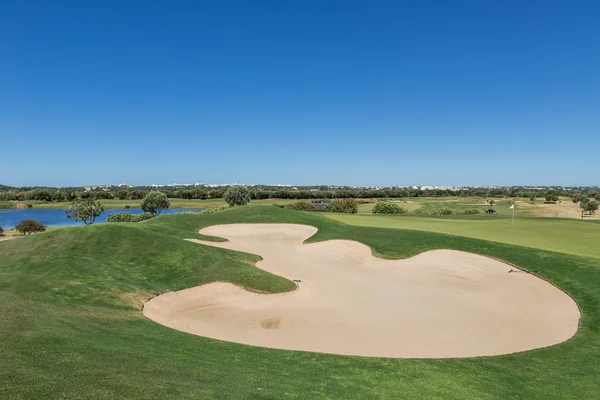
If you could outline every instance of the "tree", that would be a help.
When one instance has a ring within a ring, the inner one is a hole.
[[[154,216],[158,215],[164,210],[170,208],[170,202],[166,194],[159,191],[150,191],[143,200],[141,204],[141,207],[144,212],[150,213]]]
[[[57,202],[63,202],[67,200],[67,196],[66,195],[63,191],[58,190],[52,193],[52,201]]]
[[[224,193],[223,197],[226,202],[231,206],[239,206],[244,205],[249,203],[251,199],[251,195],[249,190],[243,186],[235,186],[230,188]]]
[[[492,200],[488,200],[488,202],[491,208],[492,207],[493,207],[495,203],[495,200],[491,199]]]
[[[16,230],[24,235],[28,235],[32,233],[41,232],[46,231],[46,226],[37,221],[30,219],[24,220],[19,222],[16,226]]]
[[[535,204],[536,197],[537,196],[533,195],[531,197],[530,195],[530,200],[532,204]]]
[[[0,237],[5,236],[2,226],[0,226]]]
[[[550,202],[554,203],[558,201],[559,200],[558,196],[554,193],[552,192],[548,192],[545,197],[546,201],[546,202]]]
[[[119,199],[122,200],[126,200],[128,195],[128,192],[125,190],[120,190],[113,194],[114,197]]]
[[[598,201],[594,200],[587,202],[584,207],[584,211],[588,212],[591,215],[595,214],[599,207],[599,205]]]
[[[68,218],[76,219],[74,220],[79,221],[83,221],[87,225],[93,224],[96,218],[101,215],[104,210],[104,208],[99,201],[92,198],[84,198],[86,199],[77,200],[72,203],[70,208],[66,212]]]
[[[586,195],[581,195],[579,198],[579,202],[580,208],[584,210],[585,212],[587,206],[590,202],[590,198]]]
[[[223,197],[224,192],[223,191],[222,189],[220,190],[213,189],[208,192],[208,197],[211,199],[219,198]]]

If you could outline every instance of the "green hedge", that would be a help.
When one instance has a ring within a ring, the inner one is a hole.
[[[481,214],[482,210],[478,208],[472,208],[456,209],[445,207],[444,208],[432,209],[418,209],[414,211],[414,214],[419,215],[468,215]]]
[[[296,210],[301,211],[314,211],[312,212],[320,211],[324,206],[317,206],[309,202],[303,201],[296,201],[298,202],[293,202],[285,204],[283,208]]]
[[[229,205],[225,205],[218,207],[208,208],[202,211],[202,214],[210,214],[220,212],[228,209],[231,208]]]
[[[390,202],[383,201],[381,202],[377,202],[371,211],[374,214],[402,214],[406,213],[406,209],[397,204]]]
[[[124,212],[119,213],[111,214],[107,217],[107,222],[139,222],[153,218],[153,215],[150,213],[135,214]]]
[[[285,204],[284,206],[276,205],[279,207],[283,208],[296,210],[300,211],[323,212],[352,213],[358,213],[358,202],[354,199],[337,199],[325,205],[317,205],[304,201],[299,201]]]

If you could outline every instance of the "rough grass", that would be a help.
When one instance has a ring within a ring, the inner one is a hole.
[[[511,399],[594,399],[600,390],[600,260],[430,232],[349,226],[318,215],[270,207],[241,207],[230,211],[209,215],[167,215],[137,224],[113,224],[63,229],[0,243],[0,398],[61,399],[173,398],[178,399],[368,399],[376,398]],[[349,357],[258,348],[208,339],[168,329],[143,317],[138,308],[142,299],[162,292],[219,280],[228,280],[253,290],[274,292],[291,289],[293,283],[254,268],[255,256],[186,242],[180,238],[199,237],[197,230],[204,226],[237,222],[283,222],[308,224],[320,228],[311,241],[339,238],[358,240],[372,247],[376,254],[390,258],[405,257],[430,249],[450,248],[494,256],[532,270],[559,285],[576,298],[582,310],[581,328],[573,339],[553,347],[504,356],[461,359],[418,360]]]

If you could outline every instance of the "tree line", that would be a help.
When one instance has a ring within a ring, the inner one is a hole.
[[[400,187],[394,187],[378,189],[330,188],[319,187],[313,188],[301,187],[297,189],[273,187],[249,187],[249,192],[252,200],[269,199],[293,199],[297,200],[310,199],[363,198],[403,198],[426,197],[445,197],[450,196],[500,198],[506,197],[543,198],[562,196],[571,196],[583,194],[592,197],[596,197],[598,193],[587,189],[583,189],[576,191],[568,191],[561,188],[547,189],[532,189],[516,187],[508,188],[468,188],[459,190],[439,189],[424,189]],[[86,191],[80,188],[11,188],[0,185],[0,201],[33,201],[56,202],[71,202],[78,199],[92,198],[98,200],[108,199],[131,200],[143,200],[153,188],[117,188]],[[176,198],[192,200],[217,199],[223,198],[224,194],[229,187],[211,188],[204,187],[192,188],[185,188],[170,187],[157,189],[169,198]]]

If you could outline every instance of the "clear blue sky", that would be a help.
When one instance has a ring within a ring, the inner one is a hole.
[[[221,182],[314,184],[451,185],[599,185],[600,129],[600,2],[596,1],[251,1],[3,1],[0,9],[0,185],[61,185]]]

